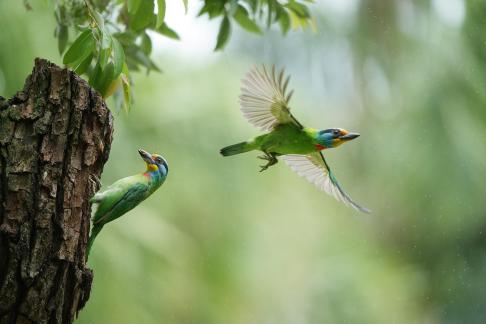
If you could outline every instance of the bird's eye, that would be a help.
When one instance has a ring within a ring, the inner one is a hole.
[[[335,135],[340,135],[340,131],[336,129],[333,131],[334,136]]]

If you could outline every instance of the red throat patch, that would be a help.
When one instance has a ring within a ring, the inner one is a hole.
[[[318,151],[320,151],[326,148],[326,147],[320,144],[316,144],[315,146]]]

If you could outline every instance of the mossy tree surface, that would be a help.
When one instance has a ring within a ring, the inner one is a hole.
[[[89,199],[99,187],[98,179],[109,154],[112,138],[112,116],[100,95],[83,80],[67,69],[63,69],[45,60],[37,59],[32,73],[27,79],[24,89],[8,100],[0,97],[0,323],[71,323],[89,297],[93,275],[91,270],[86,267],[85,256],[90,223],[90,208]]]

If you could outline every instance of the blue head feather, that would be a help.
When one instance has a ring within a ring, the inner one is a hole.
[[[318,143],[326,148],[330,148],[334,147],[336,142],[335,139],[338,139],[340,135],[341,134],[339,129],[325,129],[327,130],[322,130],[317,132],[316,140]]]
[[[154,161],[157,166],[157,171],[154,171],[158,173],[159,173],[162,178],[163,178],[167,177],[168,171],[168,166],[167,162],[162,156],[158,155],[153,155],[152,157]]]

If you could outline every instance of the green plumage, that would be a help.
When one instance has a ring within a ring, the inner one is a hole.
[[[276,153],[280,155],[291,154],[307,154],[316,151],[316,144],[318,144],[315,138],[316,131],[308,128],[299,128],[298,126],[288,123],[290,124],[281,124],[276,126],[272,132],[258,136],[252,142],[252,146],[256,149],[266,152]]]
[[[104,190],[97,193],[90,199],[90,203],[98,205],[92,219],[93,227],[91,235],[88,242],[88,255],[95,239],[104,225],[118,218],[134,208],[161,186],[167,176],[168,168],[164,159],[158,155],[152,155],[142,150],[138,150],[147,164],[147,172],[124,178],[117,181]]]
[[[119,217],[132,209],[145,199],[157,188],[154,182],[149,181],[150,178],[142,174],[138,174],[133,176],[128,177],[118,180],[103,191],[97,193],[90,201],[98,204],[97,209],[92,220],[94,225],[103,225]]]

